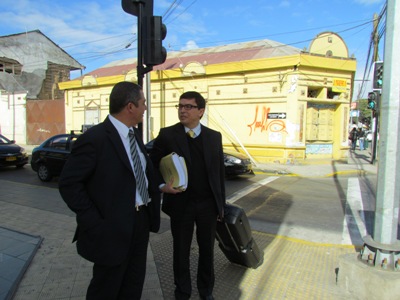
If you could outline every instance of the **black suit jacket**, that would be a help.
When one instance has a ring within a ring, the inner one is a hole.
[[[225,174],[222,141],[222,137],[220,133],[201,125],[201,131],[204,153],[204,159],[208,176],[208,180],[215,200],[219,215],[223,217],[223,207],[225,203]],[[186,133],[182,124],[178,123],[175,125],[161,129],[158,136],[155,140],[150,156],[157,170],[159,169],[159,165],[161,158],[173,152],[185,158],[188,169],[191,169],[191,160],[188,142]],[[162,210],[171,217],[181,218],[184,213],[186,205],[189,199],[186,191],[178,194],[164,194],[163,199]],[[165,183],[158,171],[158,183]],[[188,186],[191,184],[189,179]]]
[[[62,197],[70,209],[76,213],[77,228],[74,240],[77,240],[78,253],[86,259],[95,263],[106,265],[116,265],[122,262],[126,257],[130,246],[135,219],[135,203],[136,183],[132,167],[118,132],[107,116],[104,122],[93,127],[79,137],[75,143],[70,156],[65,165],[59,180],[59,190]],[[151,200],[149,204],[150,224],[150,231],[158,232],[160,224],[160,192],[156,183],[153,165],[147,155],[142,141],[138,138],[138,143],[146,157],[147,163],[146,173],[149,183],[149,193]]]

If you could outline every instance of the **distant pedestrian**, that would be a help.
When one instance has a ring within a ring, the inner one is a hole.
[[[356,146],[358,133],[357,132],[357,128],[354,127],[350,132],[349,135],[349,139],[351,142],[351,150],[355,150]]]
[[[358,141],[359,143],[359,147],[361,151],[364,150],[365,150],[364,144],[365,138],[365,134],[362,128],[359,128],[357,132]]]

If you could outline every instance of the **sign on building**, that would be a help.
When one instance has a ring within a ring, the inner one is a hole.
[[[343,93],[347,91],[347,81],[342,79],[334,78],[333,81],[332,91],[335,92],[339,93]]]
[[[280,113],[268,113],[267,115],[268,119],[286,119],[286,113],[282,113],[282,112]]]

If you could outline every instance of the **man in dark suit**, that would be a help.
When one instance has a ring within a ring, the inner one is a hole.
[[[87,299],[140,299],[145,278],[147,251],[150,231],[158,232],[160,224],[160,191],[155,179],[153,164],[147,155],[142,141],[135,126],[142,121],[146,105],[142,89],[136,84],[129,82],[120,82],[115,85],[110,95],[109,114],[103,122],[91,128],[78,138],[66,163],[59,180],[59,189],[62,197],[70,209],[76,213],[77,227],[74,239],[77,243],[77,250],[80,255],[93,263],[93,277],[87,290]],[[136,150],[132,155],[131,148]]]
[[[158,168],[161,158],[173,152],[185,158],[188,171],[188,185],[185,192],[172,188],[172,181],[164,182],[159,173],[159,180],[161,189],[164,194],[163,199],[162,209],[170,218],[173,241],[173,262],[175,289],[175,299],[189,299],[192,291],[190,272],[190,250],[195,224],[197,241],[199,248],[199,257],[197,275],[197,285],[199,293],[202,299],[213,299],[212,293],[214,285],[214,246],[217,218],[223,218],[223,208],[225,200],[224,164],[221,134],[200,124],[200,120],[204,114],[206,101],[198,92],[185,92],[181,97],[177,106],[180,123],[161,129],[158,136],[155,140],[150,156],[156,168]],[[194,138],[188,135],[194,132]]]

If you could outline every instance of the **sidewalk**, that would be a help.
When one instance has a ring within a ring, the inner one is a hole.
[[[371,165],[371,150],[369,149],[361,151],[356,149],[355,151],[349,151],[349,156],[347,161],[327,161],[325,160],[309,162],[289,164],[278,164],[274,163],[268,164],[260,164],[255,167],[255,172],[267,173],[273,175],[283,175],[307,177],[312,178],[323,177],[360,175],[373,174],[377,174],[377,162]]]
[[[75,245],[71,241],[75,227],[75,217],[63,203],[57,190],[47,188],[4,181],[0,179],[2,193],[0,197],[1,207],[0,234],[0,299],[85,299],[85,293],[91,277],[91,264],[77,255]],[[252,231],[259,248],[264,250],[264,264],[257,269],[248,269],[229,263],[216,244],[215,255],[215,263],[216,283],[214,293],[215,299],[350,299],[336,284],[336,272],[338,257],[343,254],[357,252],[353,246],[319,243],[262,232]],[[150,240],[146,280],[142,299],[147,300],[173,299],[172,242],[168,217],[162,214],[161,228],[159,233],[150,235]],[[348,163],[311,164],[295,165],[263,164],[256,167],[254,171],[279,176],[325,177],[336,176],[355,176],[376,173],[377,166],[370,164],[369,150],[351,152]],[[197,263],[198,251],[197,245],[193,242],[192,251],[193,295],[191,299],[199,299],[195,284],[195,267]],[[28,198],[31,203],[42,201],[44,193],[48,197],[46,206],[33,208],[24,205]],[[12,203],[5,200],[9,197],[17,200]]]

